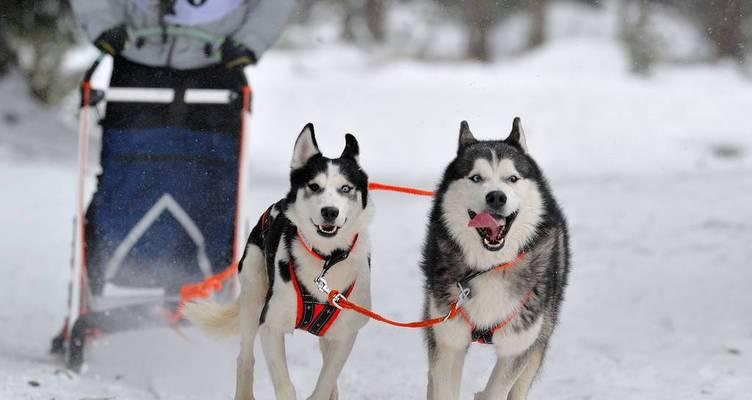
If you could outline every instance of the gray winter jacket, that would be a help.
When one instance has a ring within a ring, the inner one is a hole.
[[[134,62],[152,66],[166,66],[178,69],[187,69],[203,67],[220,61],[220,46],[225,37],[230,37],[250,49],[258,59],[271,46],[281,33],[289,17],[296,7],[296,0],[175,0],[174,13],[164,16],[164,26],[170,34],[164,39],[158,9],[159,0],[72,0],[72,6],[79,22],[92,42],[102,33],[114,27],[124,24],[128,31],[128,42],[121,55]]]

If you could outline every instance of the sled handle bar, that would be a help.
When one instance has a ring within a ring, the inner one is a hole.
[[[98,68],[107,53],[102,52],[93,63],[86,71],[82,80],[81,85],[82,94],[81,97],[81,102],[80,106],[84,107],[96,104],[104,98],[104,92],[101,90],[97,90],[91,89],[89,104],[84,101],[83,90],[84,86],[89,84],[94,73]],[[241,87],[236,89],[228,89],[242,95],[244,87],[248,87],[249,84],[246,75],[241,71],[238,76],[239,76]]]

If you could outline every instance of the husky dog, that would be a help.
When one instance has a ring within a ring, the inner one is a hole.
[[[321,400],[338,399],[337,379],[351,351],[359,329],[366,324],[367,319],[355,313],[339,309],[327,303],[327,296],[317,287],[336,289],[355,302],[370,307],[370,256],[368,227],[374,209],[368,195],[368,177],[358,164],[359,146],[353,135],[346,134],[346,145],[340,157],[335,159],[326,158],[319,152],[312,125],[308,123],[296,140],[291,166],[290,190],[286,197],[268,208],[251,232],[240,265],[241,295],[234,303],[223,306],[211,303],[194,303],[186,306],[185,316],[205,331],[217,335],[240,332],[242,338],[241,349],[237,362],[236,400],[253,399],[254,339],[259,333],[277,399],[293,400],[297,397],[287,369],[284,335],[296,329],[306,330],[320,337],[323,364],[314,392],[308,399]],[[325,280],[318,280],[324,272]]]
[[[492,344],[498,358],[485,389],[475,395],[476,400],[524,400],[541,365],[557,320],[569,269],[568,233],[565,220],[538,166],[528,153],[520,119],[515,117],[510,135],[505,140],[477,141],[465,121],[461,122],[457,155],[449,165],[436,192],[423,251],[422,267],[425,277],[425,317],[450,316],[445,322],[426,330],[429,360],[428,398],[435,400],[457,400],[466,352],[472,342]]]

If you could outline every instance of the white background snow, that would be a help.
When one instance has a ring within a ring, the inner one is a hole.
[[[251,220],[285,192],[287,167],[294,138],[305,122],[314,121],[323,153],[336,156],[342,150],[344,132],[356,133],[361,145],[362,163],[373,180],[432,188],[454,153],[459,121],[466,118],[479,138],[501,138],[508,132],[513,116],[522,116],[531,153],[540,161],[569,220],[572,237],[572,272],[563,313],[542,374],[531,394],[531,399],[748,399],[752,390],[752,186],[752,83],[729,64],[661,67],[647,80],[629,75],[623,51],[611,36],[593,37],[584,33],[562,36],[534,53],[496,64],[379,62],[356,50],[334,46],[305,51],[281,51],[268,54],[259,68],[249,69],[255,101],[250,133],[248,191],[243,206]],[[59,330],[65,314],[75,192],[75,127],[26,99],[25,90],[13,77],[0,82],[0,389],[0,399],[231,399],[237,341],[216,342],[186,328],[187,341],[168,328],[110,335],[92,344],[87,370],[78,377],[65,371],[61,362],[47,353],[50,338]],[[380,192],[371,194],[378,208],[373,228],[373,296],[376,310],[401,321],[420,317],[422,277],[417,266],[430,200]],[[424,399],[426,360],[421,333],[372,323],[363,330],[340,380],[341,399]],[[311,392],[321,362],[314,337],[299,332],[288,339],[288,359],[300,399]],[[463,379],[462,399],[481,389],[492,367],[493,356],[489,348],[473,345]],[[271,385],[261,353],[257,348],[256,398],[272,399]],[[571,10],[561,8],[555,21],[566,22]],[[589,16],[608,26],[607,16]]]

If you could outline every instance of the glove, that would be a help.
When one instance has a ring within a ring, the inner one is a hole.
[[[251,64],[255,64],[257,60],[254,53],[243,45],[237,42],[228,36],[222,44],[220,49],[221,51],[221,62],[229,69],[241,69],[246,66]]]
[[[103,32],[94,42],[94,45],[101,50],[113,56],[117,55],[123,51],[126,45],[128,35],[124,24]]]

